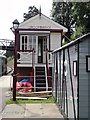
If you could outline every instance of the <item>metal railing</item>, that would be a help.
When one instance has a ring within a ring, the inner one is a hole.
[[[47,69],[45,65],[45,70],[46,82],[46,91],[48,91],[48,84],[47,73]]]
[[[52,55],[50,50],[49,52],[47,48],[46,50],[46,66],[47,74],[48,86],[51,78],[50,73],[49,63],[50,65],[52,62],[52,56],[49,55]]]

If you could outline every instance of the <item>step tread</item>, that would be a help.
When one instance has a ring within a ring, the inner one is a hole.
[[[44,72],[45,68],[34,68],[37,70],[43,70]]]
[[[41,85],[44,86],[45,85],[46,87],[46,83],[36,83],[37,87],[38,85],[41,86]]]
[[[36,79],[36,82],[40,81],[41,82],[46,82],[46,80],[44,79]]]

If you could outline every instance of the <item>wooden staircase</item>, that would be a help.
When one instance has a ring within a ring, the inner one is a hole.
[[[45,67],[36,67],[35,70],[35,77],[36,85],[36,89],[37,93],[39,91],[46,91],[46,77],[47,77],[45,73]]]

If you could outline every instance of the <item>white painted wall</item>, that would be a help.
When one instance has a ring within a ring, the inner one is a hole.
[[[51,33],[51,37],[50,35],[51,41],[50,39],[51,45],[51,50],[54,50],[60,47],[61,45],[61,33],[53,33],[55,32]]]

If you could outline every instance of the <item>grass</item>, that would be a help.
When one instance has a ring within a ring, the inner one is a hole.
[[[6,103],[7,104],[21,104],[34,103],[55,103],[55,101],[54,97],[49,97],[48,99],[40,100],[34,100],[30,99],[26,100],[18,99],[15,101],[14,101],[11,99],[7,100]]]

